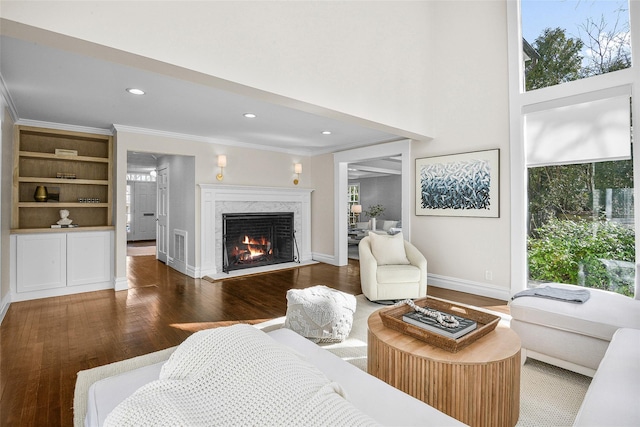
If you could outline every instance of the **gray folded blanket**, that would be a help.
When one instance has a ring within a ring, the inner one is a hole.
[[[525,290],[524,290],[513,295],[512,299],[528,296],[545,298],[564,301],[574,303],[585,303],[590,297],[590,292],[586,289],[577,289],[577,290],[561,288],[549,286],[544,286]]]

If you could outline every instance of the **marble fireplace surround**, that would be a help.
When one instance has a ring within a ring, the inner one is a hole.
[[[200,184],[201,192],[200,200],[201,206],[201,277],[207,276],[216,279],[252,274],[263,271],[270,271],[312,262],[311,243],[311,218],[310,203],[311,189],[298,189],[267,187],[223,185],[217,184]],[[231,271],[227,273],[223,273],[222,260],[222,213],[247,213],[249,212],[293,212],[295,235],[298,247],[300,264],[296,263],[286,263]]]

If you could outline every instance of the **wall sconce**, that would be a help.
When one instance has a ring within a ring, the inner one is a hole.
[[[351,206],[351,211],[355,216],[356,222],[358,222],[359,218],[359,216],[362,212],[362,205],[361,205],[356,204]]]
[[[293,185],[298,185],[299,181],[299,176],[302,172],[302,165],[301,163],[298,163],[294,164],[294,172],[296,175],[296,177],[293,182],[295,184]]]
[[[226,155],[218,155],[218,167],[220,167],[220,173],[216,175],[216,179],[219,181],[223,181],[223,170],[227,165],[227,160]]]

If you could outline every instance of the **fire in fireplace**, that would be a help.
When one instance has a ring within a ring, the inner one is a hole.
[[[228,213],[222,215],[223,227],[223,271],[228,273],[233,270],[297,261],[299,257],[294,256],[295,237],[294,226],[294,213]]]

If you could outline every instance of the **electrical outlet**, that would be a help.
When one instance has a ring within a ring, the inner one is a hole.
[[[485,280],[490,281],[493,279],[493,275],[491,270],[486,270],[485,273]]]

